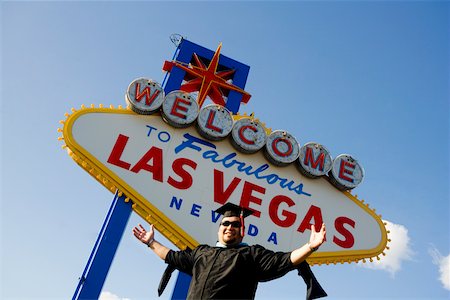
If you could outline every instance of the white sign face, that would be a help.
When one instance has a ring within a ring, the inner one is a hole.
[[[276,251],[291,251],[309,240],[311,223],[318,227],[323,221],[327,226],[327,241],[307,260],[311,263],[354,261],[379,255],[384,251],[387,241],[386,230],[379,216],[349,193],[337,190],[326,178],[312,179],[302,175],[295,164],[279,167],[269,162],[261,151],[250,155],[237,151],[228,139],[213,142],[202,137],[193,126],[178,129],[163,121],[161,115],[139,115],[127,110],[101,109],[84,109],[73,114],[66,120],[63,132],[66,144],[78,159],[78,163],[87,170],[95,169],[108,182],[127,195],[133,202],[133,209],[152,224],[180,248],[193,247],[199,244],[216,244],[220,216],[214,211],[223,204],[230,202],[252,209],[255,213],[246,219],[246,236],[244,241],[250,244],[258,244]]]

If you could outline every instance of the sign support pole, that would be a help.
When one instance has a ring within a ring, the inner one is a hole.
[[[125,203],[125,195],[118,196],[117,191],[101,229],[96,242],[87,263],[74,294],[72,300],[85,299],[98,299],[99,297],[108,272],[116,252],[122,236],[132,211],[131,201]]]
[[[171,298],[171,300],[178,300],[182,299],[183,300],[187,298],[187,295],[190,284],[192,277],[182,272],[178,272],[177,280],[174,287]]]

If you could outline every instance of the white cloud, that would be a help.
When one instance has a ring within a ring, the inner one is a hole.
[[[102,291],[100,295],[99,300],[131,300],[128,298],[121,298],[118,296],[110,292],[106,291]]]
[[[448,256],[444,257],[435,247],[431,247],[429,250],[429,254],[430,254],[432,258],[432,262],[437,265],[438,265],[439,269],[439,275],[440,273],[439,279],[445,289],[450,290],[450,253]]]
[[[389,232],[388,239],[392,240],[388,243],[389,250],[384,250],[386,256],[380,255],[380,260],[374,259],[373,262],[358,263],[358,265],[368,268],[378,270],[383,270],[389,272],[391,276],[395,276],[395,273],[400,270],[403,262],[412,260],[414,253],[411,248],[410,241],[408,234],[408,229],[402,225],[397,224],[384,220],[382,221],[387,224],[386,228]]]

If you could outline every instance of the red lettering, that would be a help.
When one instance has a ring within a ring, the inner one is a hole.
[[[355,228],[355,221],[352,220],[346,217],[340,216],[342,217],[338,217],[335,221],[335,227],[338,232],[344,236],[344,240],[338,239],[335,235],[333,238],[333,242],[339,246],[343,248],[351,248],[354,244],[354,237],[351,232],[344,227],[345,223],[349,225],[353,228]]]
[[[241,179],[234,177],[232,181],[226,189],[224,191],[224,179],[223,172],[222,172],[218,170],[214,169],[214,201],[217,203],[224,205],[232,193],[236,188],[239,183],[240,183]]]
[[[162,182],[163,180],[163,164],[162,149],[155,147],[151,147],[147,152],[136,164],[130,171],[137,173],[143,170],[153,173],[153,179]],[[153,159],[153,164],[149,166],[148,162]]]
[[[246,181],[244,184],[243,190],[240,201],[240,206],[243,207],[251,209],[254,213],[253,214],[254,216],[259,218],[261,213],[261,212],[250,207],[250,202],[252,202],[258,205],[261,205],[262,200],[252,195],[252,191],[258,192],[262,194],[265,194],[265,188],[251,183]]]
[[[313,205],[312,204],[302,222],[297,230],[298,231],[302,233],[306,230],[311,228],[311,225],[315,225],[316,230],[320,230],[321,227],[323,222],[321,211],[322,210],[318,207]],[[314,223],[311,223],[311,221],[314,217]]]
[[[347,176],[346,174],[353,175],[353,171],[355,167],[355,165],[351,163],[344,160],[341,160],[339,172],[339,178],[340,178],[347,181],[352,182],[354,181],[354,179]],[[347,167],[351,168],[351,170],[347,168]]]
[[[282,219],[279,218],[278,213],[279,207],[281,203],[285,203],[290,207],[294,206],[295,202],[290,198],[286,196],[282,195],[279,195],[274,197],[271,201],[269,205],[269,215],[272,221],[277,225],[281,227],[288,227],[292,226],[296,219],[296,214],[293,213],[289,211],[283,210],[282,209],[281,215],[285,217]]]
[[[192,175],[182,167],[186,165],[190,167],[194,170],[196,169],[197,165],[198,164],[193,161],[185,158],[178,158],[173,162],[172,167],[173,171],[179,176],[181,177],[181,181],[177,181],[170,176],[169,177],[167,181],[168,183],[169,184],[178,189],[182,190],[190,188],[192,186],[193,180]]]
[[[245,143],[251,145],[255,144],[255,142],[251,140],[248,140],[243,134],[245,130],[249,129],[256,133],[257,131],[258,130],[254,127],[250,125],[245,125],[247,126],[242,126],[239,130],[239,138]]]
[[[186,112],[188,111],[188,107],[187,106],[191,106],[191,102],[190,102],[187,100],[180,98],[176,98],[175,100],[171,111],[170,114],[178,117],[184,119],[188,118],[187,117],[186,115],[181,113],[182,112]],[[185,106],[181,104],[185,104],[186,106]]]
[[[313,152],[312,148],[308,147],[307,146],[304,160],[304,164],[307,165],[312,165],[310,166],[314,169],[317,169],[317,167],[320,163],[320,171],[323,171],[324,167],[324,163],[325,155],[324,153],[320,153],[320,154],[317,159],[318,160],[314,160]]]
[[[275,153],[276,154],[281,157],[285,157],[290,155],[292,153],[293,149],[292,145],[291,144],[287,139],[281,138],[276,138],[272,143],[272,148]],[[281,142],[285,143],[288,147],[287,151],[284,152],[284,153],[279,150],[277,146],[279,142]]]
[[[213,122],[215,118],[216,112],[211,110],[209,113],[208,119],[206,124],[206,128],[210,129],[217,132],[222,133],[223,131],[223,129],[215,126],[214,124],[213,126]]]
[[[109,163],[125,169],[130,170],[129,169],[131,165],[128,163],[121,160],[122,155],[129,138],[130,137],[120,134],[119,135],[113,148],[107,161]]]
[[[144,88],[144,89],[141,93],[140,90],[140,83],[138,82],[136,83],[135,100],[138,102],[140,102],[143,97],[145,96],[145,104],[148,106],[150,106],[156,98],[160,92],[159,90],[155,90],[155,92],[150,97],[150,89],[148,86]]]

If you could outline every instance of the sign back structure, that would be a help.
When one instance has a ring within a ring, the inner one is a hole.
[[[219,206],[231,202],[253,210],[253,215],[247,218],[246,243],[259,244],[276,251],[291,251],[308,241],[311,224],[319,228],[323,222],[327,225],[327,240],[320,249],[308,258],[310,265],[362,261],[384,254],[388,240],[385,225],[372,208],[349,192],[363,180],[364,170],[357,160],[348,154],[337,155],[334,159],[323,145],[313,142],[300,146],[295,137],[284,130],[271,130],[252,115],[238,115],[240,104],[248,101],[251,97],[244,89],[249,67],[220,54],[221,44],[214,52],[183,39],[175,60],[165,62],[163,67],[170,75],[164,89],[152,79],[138,78],[129,85],[126,94],[127,107],[83,107],[68,114],[61,130],[69,155],[104,186],[132,205],[131,209],[151,224],[180,249],[193,248],[200,244],[215,244],[219,217],[215,211]],[[212,105],[202,106],[207,98],[213,101]]]

